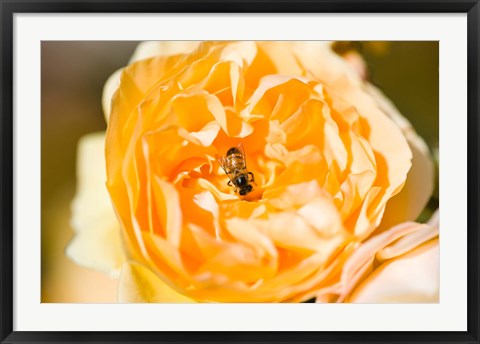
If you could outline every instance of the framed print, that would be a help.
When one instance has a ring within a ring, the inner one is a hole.
[[[478,343],[478,133],[478,19],[479,1],[371,2],[167,2],[41,2],[2,1],[2,102],[1,343],[6,342],[362,342],[369,341]]]

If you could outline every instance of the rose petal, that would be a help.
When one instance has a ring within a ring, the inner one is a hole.
[[[265,261],[263,257],[257,256],[253,250],[245,246],[233,245],[227,248],[225,247],[215,256],[205,261],[200,267],[197,272],[197,279],[205,278],[205,276],[213,275],[217,275],[221,276],[227,280],[235,281],[239,281],[247,283],[253,283],[263,278],[269,278],[273,275],[272,264],[267,264],[264,267],[262,263],[268,263],[269,261]],[[224,285],[228,285],[225,280]]]
[[[72,204],[72,211],[71,226],[77,233],[66,249],[66,253],[69,257],[80,265],[100,270],[105,272],[112,276],[117,276],[120,270],[121,265],[125,260],[125,254],[122,246],[120,230],[105,184],[106,176],[104,155],[105,133],[95,133],[82,137],[78,144],[77,163],[77,192]]]
[[[188,273],[186,269],[187,265],[180,251],[161,236],[146,232],[142,232],[143,239],[146,247],[148,259],[152,265],[157,269],[159,273],[162,273],[162,277],[183,288],[188,286],[192,282],[192,278]]]
[[[367,84],[366,89],[375,99],[379,104],[381,108],[401,129],[405,136],[412,151],[412,166],[407,176],[407,180],[405,185],[401,192],[395,196],[388,202],[384,216],[381,225],[382,228],[388,228],[395,224],[416,219],[425,207],[431,196],[434,190],[435,172],[431,153],[423,139],[417,134],[409,121],[404,117],[400,113],[391,101],[377,88],[371,84]]]
[[[355,233],[362,238],[367,237],[379,224],[387,201],[401,190],[411,165],[412,154],[405,138],[397,126],[383,113],[378,105],[370,95],[364,89],[364,83],[354,69],[344,60],[323,44],[315,42],[294,42],[292,47],[300,65],[319,80],[325,81],[325,88],[331,89],[335,93],[340,94],[344,100],[356,107],[360,116],[368,125],[366,137],[373,149],[377,163],[378,176],[384,177],[378,180],[382,185],[388,185],[365,201],[364,218],[359,218],[359,223],[355,229]],[[374,204],[374,212],[369,208]],[[364,222],[368,222],[372,225],[366,226]]]
[[[341,191],[343,201],[341,211],[343,219],[346,219],[362,205],[362,201],[366,200],[366,196],[370,191],[374,183],[376,176],[376,162],[371,148],[362,137],[350,133],[343,136],[349,144],[349,150],[351,153],[350,171],[345,181],[341,184],[339,193]]]
[[[247,221],[236,218],[226,219],[226,227],[230,234],[236,239],[240,242],[245,244],[249,247],[255,250],[258,255],[262,257],[267,256],[273,257],[275,260],[277,257],[277,252],[272,242],[268,236],[263,235],[261,231],[257,230],[256,226],[249,226]]]
[[[323,192],[316,180],[312,180],[301,183],[295,184],[284,183],[265,192],[265,196],[269,204],[270,205],[279,210],[285,211],[294,210],[298,207],[308,203],[323,195]]]
[[[426,226],[414,232],[406,235],[401,238],[394,243],[383,249],[379,251],[376,255],[377,259],[385,260],[393,258],[401,255],[409,251],[423,243],[431,239],[435,238],[439,234],[438,227]]]
[[[72,215],[71,224],[75,231],[80,231],[91,226],[90,225],[104,219],[104,215],[110,214],[111,218],[106,220],[107,223],[111,223],[111,219],[115,220],[115,216],[105,184],[106,178],[104,153],[105,141],[105,132],[91,134],[84,136],[79,140],[77,152],[77,191],[74,199],[72,203]]]
[[[144,59],[156,56],[165,56],[188,53],[194,50],[202,42],[198,41],[145,41],[139,43],[135,51],[130,59],[129,64]]]
[[[108,123],[111,111],[111,103],[113,95],[117,90],[120,84],[120,77],[123,69],[118,69],[108,78],[104,86],[102,96],[102,105],[105,121]]]
[[[389,259],[386,264],[399,256],[401,260],[404,254],[409,254],[413,251],[438,235],[438,227],[411,222],[407,222],[396,226],[375,236],[359,246],[352,255],[345,263],[341,277],[342,291],[339,295],[337,302],[343,302],[346,297],[362,278],[371,273],[374,268],[373,262],[375,258],[380,263],[384,260]],[[435,269],[439,269],[438,265]]]
[[[361,79],[365,80],[367,76],[368,71],[368,67],[367,64],[363,58],[361,54],[355,51],[350,51],[348,52],[342,56],[350,65],[357,73]]]
[[[291,49],[299,64],[310,73],[316,76],[321,80],[325,82],[337,79],[340,73],[348,78],[348,80],[358,86],[361,82],[360,76],[355,68],[344,60],[331,49],[331,42],[325,41],[299,41],[295,42],[291,42]]]
[[[319,197],[316,199],[301,207],[297,212],[300,216],[322,236],[327,237],[331,237],[339,233],[343,228],[340,216],[332,201]]]
[[[352,255],[345,263],[342,273],[341,280],[343,286],[342,288],[342,292],[339,297],[339,301],[342,301],[355,286],[358,281],[370,267],[377,252],[391,243],[405,235],[419,231],[427,226],[411,222],[398,225],[370,239],[359,246]]]
[[[220,238],[220,234],[219,213],[219,206],[212,193],[208,191],[205,191],[200,193],[193,196],[193,202],[197,205],[202,209],[207,211],[212,215],[213,225],[215,232],[215,236],[218,240]]]
[[[180,243],[182,222],[182,209],[181,211],[179,196],[177,191],[173,185],[155,176],[155,182],[152,186],[154,195],[156,201],[157,209],[161,214],[160,218],[163,220],[163,226],[168,243],[176,247],[178,247]]]
[[[241,41],[229,44],[222,52],[220,59],[223,61],[233,61],[238,65],[242,67],[249,66],[252,62],[257,52],[257,46],[255,42],[249,41]]]
[[[201,42],[195,41],[146,41],[138,44],[136,49],[129,62],[130,64],[139,60],[156,56],[164,56],[173,55],[181,53],[187,53],[195,49]],[[123,69],[119,69],[110,76],[105,84],[102,95],[102,105],[106,122],[108,123],[110,113],[110,109],[112,97],[118,88],[120,83],[120,76]]]
[[[292,51],[290,42],[266,41],[258,42],[259,47],[271,60],[277,71],[277,74],[282,75],[296,75],[300,76],[304,75],[304,72],[298,62],[299,62],[295,55]]]
[[[329,237],[324,234],[325,230],[319,231],[315,228],[307,223],[302,216],[288,213],[279,213],[269,216],[268,220],[251,220],[245,221],[245,226],[250,225],[256,227],[256,229],[272,240],[277,247],[283,248],[296,253],[307,256],[312,253],[316,253],[320,254],[321,258],[326,261],[330,256],[340,245],[346,239],[341,231],[336,229],[339,233],[335,236]]]
[[[321,253],[317,253],[301,260],[301,262],[296,262],[294,258],[290,260],[285,257],[280,261],[281,267],[280,273],[269,280],[264,281],[262,285],[258,287],[258,291],[270,291],[273,295],[274,300],[284,300],[299,293],[297,303],[313,297],[311,296],[306,296],[304,292],[309,291],[308,295],[312,293],[312,288],[316,286],[317,290],[323,287],[329,283],[328,278],[338,267],[338,260],[329,265],[325,266],[323,261],[324,257]]]
[[[118,292],[118,303],[148,303],[152,302],[159,303],[191,303],[195,301],[177,292],[165,283],[150,270],[137,263],[125,263],[122,268],[119,281]]]
[[[249,124],[245,122],[235,114],[230,111],[226,111],[223,105],[217,96],[203,92],[195,92],[184,93],[174,97],[173,104],[173,108],[178,119],[180,126],[190,131],[197,131],[211,121],[215,119],[217,125],[220,125],[224,132],[231,137],[237,137],[249,135],[253,131],[253,127]]]
[[[120,233],[120,229],[117,220],[113,221],[108,227],[102,220],[102,224],[94,225],[77,233],[69,244],[66,249],[66,255],[76,263],[82,266],[98,270],[108,274],[112,277],[118,277],[122,265],[126,258],[125,255]]]
[[[183,129],[184,128],[179,128],[179,135],[196,144],[201,145],[206,147],[210,146],[215,139],[221,127],[215,122],[213,121],[206,124],[203,128],[198,131],[194,132],[189,132]]]
[[[439,222],[440,218],[439,213],[439,209],[437,209],[433,214],[427,223],[431,226],[437,228],[439,228]]]
[[[363,282],[359,285],[347,302],[363,303],[432,303],[439,302],[439,249],[438,240],[421,246],[400,258],[388,261],[381,266]]]

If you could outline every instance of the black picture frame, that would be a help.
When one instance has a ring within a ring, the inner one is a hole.
[[[226,1],[208,0],[197,1],[167,0],[80,1],[54,0],[25,1],[21,0],[0,0],[1,34],[0,46],[1,50],[0,98],[1,108],[0,193],[1,197],[0,266],[1,277],[0,286],[0,343],[75,342],[163,343],[196,342],[256,342],[260,343],[287,342],[297,343],[316,342],[348,343],[367,342],[444,343],[480,343],[479,334],[479,234],[479,145],[479,59],[480,5],[478,0],[420,0],[392,1],[372,0],[364,1],[342,0],[301,0],[297,1],[239,0]],[[13,216],[13,160],[14,156],[13,135],[13,42],[14,38],[13,17],[15,13],[111,13],[186,13],[246,13],[250,12],[269,13],[437,13],[447,12],[467,13],[468,38],[468,247],[468,312],[467,317],[468,329],[464,332],[249,332],[33,332],[13,331],[13,233],[14,229]]]

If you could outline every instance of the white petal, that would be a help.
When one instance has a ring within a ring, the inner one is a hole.
[[[120,228],[113,210],[105,184],[106,177],[104,151],[105,132],[86,135],[79,141],[77,157],[77,191],[72,204],[71,226],[77,234],[67,248],[66,252],[69,257],[80,265],[106,272],[113,276],[117,276],[125,257],[121,241]]]
[[[411,252],[405,255],[400,258],[388,261],[382,265],[364,281],[359,286],[348,301],[358,303],[432,303],[439,302],[439,249],[438,240],[435,240],[419,247]]]
[[[123,69],[119,69],[112,74],[107,80],[105,84],[103,89],[102,100],[102,106],[106,122],[108,123],[111,109],[111,102],[113,95],[119,87],[120,83],[120,78],[122,70]]]
[[[76,194],[72,203],[72,218],[71,223],[74,230],[79,231],[89,227],[91,223],[97,222],[98,219],[102,220],[102,214],[109,214],[114,220],[115,217],[106,186],[106,175],[104,151],[105,137],[105,132],[100,132],[87,135],[81,138],[78,144],[76,168],[77,178],[77,187]],[[110,218],[106,223],[111,223]]]
[[[67,256],[79,265],[101,271],[113,277],[118,277],[122,264],[125,260],[125,255],[120,234],[120,229],[118,223],[113,223],[108,226],[103,222],[98,225],[93,224],[89,228],[77,233],[67,247],[66,252]]]

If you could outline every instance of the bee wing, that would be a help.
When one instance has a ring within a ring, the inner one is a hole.
[[[245,157],[245,153],[243,143],[239,143],[237,146],[237,148],[241,153],[244,159]]]
[[[237,146],[237,149],[241,152],[242,156],[242,160],[243,160],[245,166],[245,170],[249,170],[247,168],[247,163],[246,159],[245,152],[244,148],[243,143],[239,143]]]
[[[226,161],[225,157],[217,156],[216,159],[219,164],[225,172],[226,173],[227,173],[226,168]]]
[[[217,158],[216,158],[219,164],[222,168],[227,176],[229,177],[230,181],[234,182],[233,181],[232,178],[231,173],[228,172],[226,159],[225,157],[221,157],[217,156]]]

